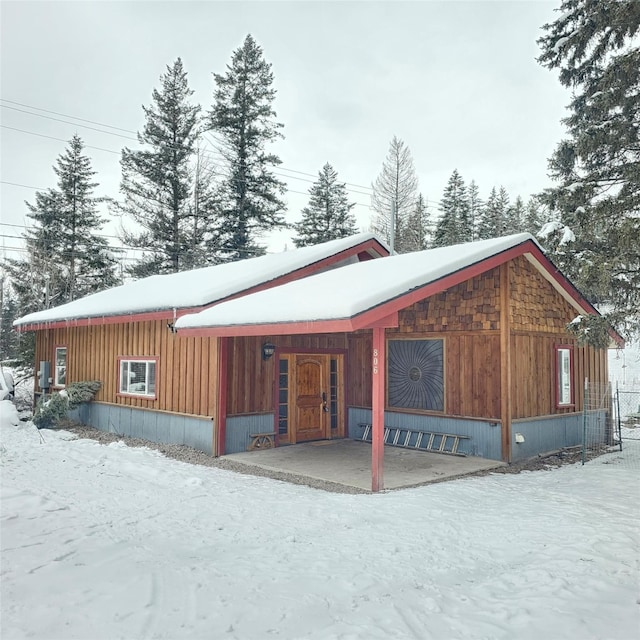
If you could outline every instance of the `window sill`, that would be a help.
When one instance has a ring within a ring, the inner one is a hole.
[[[157,400],[157,394],[150,395],[130,393],[118,392],[115,397],[132,398],[141,399],[153,401],[153,400]]]

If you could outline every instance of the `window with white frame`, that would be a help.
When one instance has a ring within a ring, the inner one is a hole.
[[[134,359],[121,359],[120,364],[120,393],[133,395],[146,396],[155,396],[156,392],[156,360]]]
[[[66,383],[67,355],[67,347],[56,347],[55,352],[54,386],[59,387],[64,387]]]
[[[556,349],[557,392],[557,406],[573,405],[572,372],[572,348],[559,345]]]

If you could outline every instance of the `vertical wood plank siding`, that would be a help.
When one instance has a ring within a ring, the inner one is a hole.
[[[231,338],[229,342],[227,411],[228,415],[273,412],[274,396],[275,369],[277,365],[277,358],[274,357],[266,361],[262,361],[262,343],[271,342],[279,348],[322,349],[348,349],[347,335],[343,333],[331,334],[281,336],[258,336]],[[350,381],[346,381],[349,388]]]
[[[217,338],[182,337],[167,330],[166,320],[144,322],[62,328],[38,331],[36,338],[36,365],[41,360],[53,361],[55,345],[67,345],[67,381],[101,380],[102,386],[95,400],[129,406],[211,417],[215,414],[216,394]],[[155,399],[118,395],[118,356],[146,357],[158,357],[156,387],[157,395]]]
[[[512,404],[512,415],[514,419],[582,411],[584,378],[599,384],[606,384],[608,380],[607,350],[578,345],[576,339],[566,332],[566,324],[579,314],[552,286],[525,257],[521,255],[510,263],[511,336]],[[556,408],[556,368],[554,346],[567,345],[573,347],[573,376],[574,406]]]

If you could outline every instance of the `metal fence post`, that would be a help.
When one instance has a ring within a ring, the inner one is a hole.
[[[588,378],[585,378],[584,384],[583,405],[583,436],[582,459],[582,465],[584,465],[586,461],[586,448],[587,444],[586,440],[587,432],[587,414],[588,392]]]

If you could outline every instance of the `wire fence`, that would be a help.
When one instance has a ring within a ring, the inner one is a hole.
[[[616,461],[640,469],[640,391],[614,389],[610,384],[597,384],[585,380],[584,397],[582,451],[582,463],[606,453],[622,453]]]
[[[616,388],[614,395],[614,401],[613,406],[615,419],[619,426],[620,438],[621,445],[626,441],[640,441],[640,391],[627,391]]]

